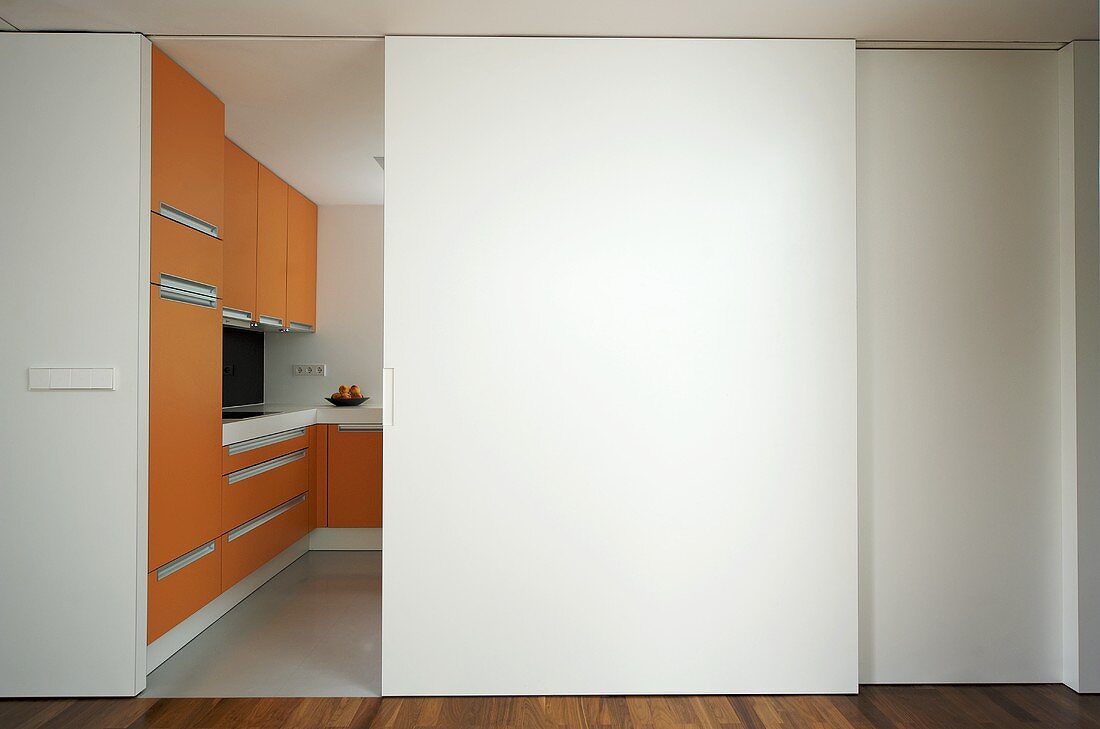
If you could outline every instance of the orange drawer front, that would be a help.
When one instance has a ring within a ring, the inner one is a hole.
[[[148,578],[148,604],[147,641],[151,643],[218,596],[221,592],[222,552],[220,540],[214,540],[149,573]]]
[[[224,446],[222,450],[222,473],[227,474],[309,447],[309,431],[313,426],[303,427]]]
[[[161,284],[161,275],[170,275],[206,284],[220,290],[223,280],[222,242],[217,239],[155,214],[151,214],[151,240],[150,283]]]
[[[228,589],[273,558],[307,533],[308,512],[307,495],[303,493],[227,533],[219,539],[220,546],[225,545],[222,557],[221,586],[223,591]]]
[[[226,532],[285,502],[309,488],[309,465],[308,450],[304,449],[222,476],[222,531]]]

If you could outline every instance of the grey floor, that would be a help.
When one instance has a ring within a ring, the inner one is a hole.
[[[151,673],[143,697],[245,697],[380,696],[381,685],[380,629],[381,625],[381,552],[308,552],[269,581]]]

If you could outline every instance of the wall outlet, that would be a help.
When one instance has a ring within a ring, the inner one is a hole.
[[[292,366],[292,372],[294,376],[327,376],[327,364],[296,364]]]

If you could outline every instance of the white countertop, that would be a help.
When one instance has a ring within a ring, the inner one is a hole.
[[[382,405],[367,402],[359,406],[339,407],[328,404],[311,405],[270,404],[225,408],[226,411],[252,411],[268,413],[262,416],[238,420],[222,420],[222,446],[288,430],[316,424],[382,424]]]

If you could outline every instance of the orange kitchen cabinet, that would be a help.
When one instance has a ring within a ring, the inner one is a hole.
[[[159,285],[163,274],[210,286],[220,291],[223,284],[222,243],[216,239],[173,221],[155,214],[151,214],[150,243],[150,282]]]
[[[151,207],[154,212],[176,215],[164,205],[180,213],[194,226],[216,237],[223,224],[224,196],[224,103],[154,45],[152,52],[151,125]]]
[[[286,328],[287,304],[287,261],[288,185],[263,165],[259,165],[258,173],[257,262],[257,316],[261,323]]]
[[[227,590],[305,535],[308,530],[308,517],[307,494],[303,493],[227,533],[220,538],[219,545],[223,548],[221,586],[222,591]]]
[[[307,448],[224,475],[222,482],[222,531],[229,531],[301,493],[307,492],[309,488],[309,453]]]
[[[327,494],[328,474],[328,425],[317,425],[310,428],[310,456],[311,460],[309,525],[311,529],[328,526],[327,516],[328,506]]]
[[[330,425],[328,429],[328,527],[382,527],[382,433],[378,426],[348,425]]]
[[[213,540],[148,574],[147,642],[151,643],[221,594],[221,558],[222,550],[218,548],[218,540]]]
[[[259,165],[257,161],[228,139],[224,139],[225,182],[224,223],[222,231],[224,270],[224,284],[222,294],[223,308],[231,308],[248,315],[249,319],[256,320],[257,270],[257,222]]]
[[[287,311],[288,327],[293,331],[312,331],[316,329],[317,232],[317,206],[294,188],[288,188],[287,274]]]
[[[172,287],[154,285],[150,287],[149,448],[149,567],[157,568],[221,534],[221,407],[222,333],[220,303],[198,290],[178,290]]]

